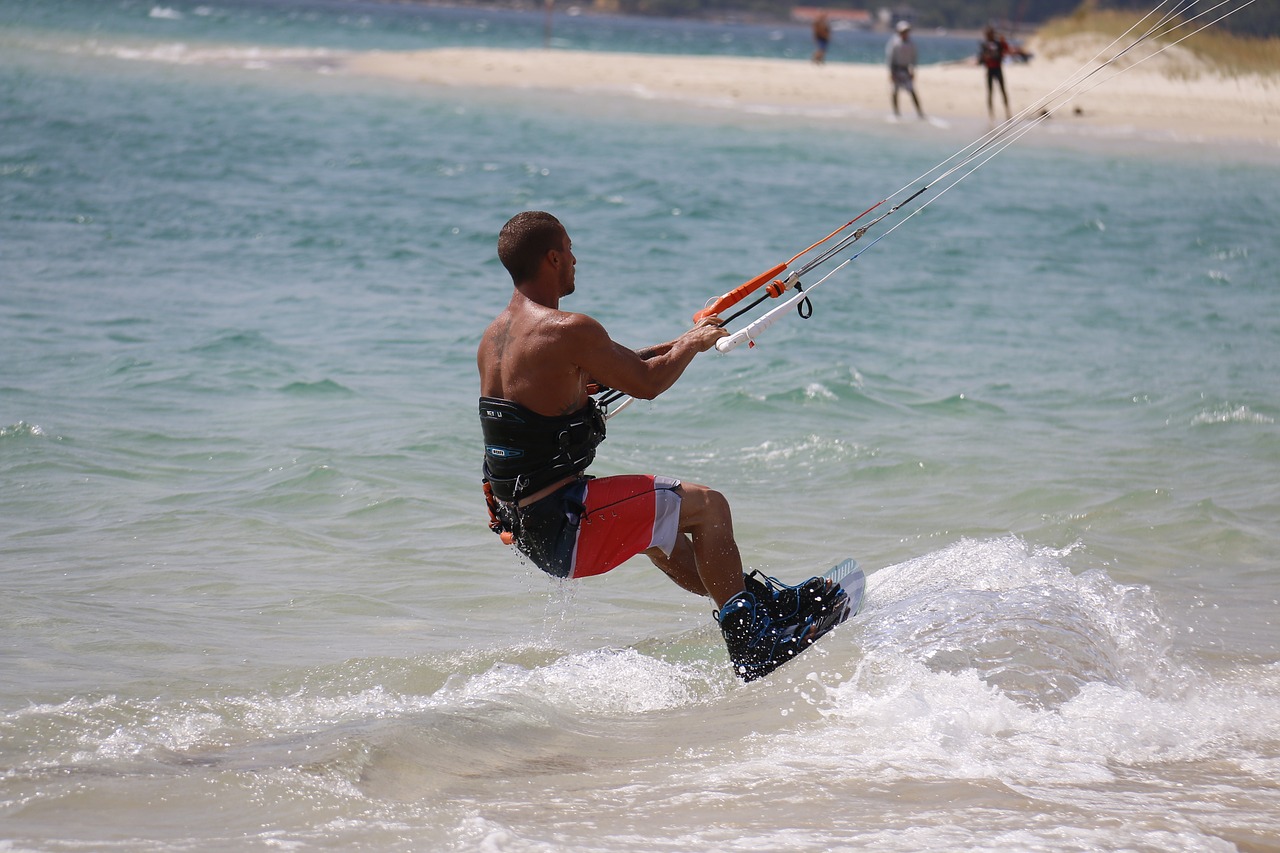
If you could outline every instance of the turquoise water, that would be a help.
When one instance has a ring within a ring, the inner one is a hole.
[[[634,347],[676,336],[703,302],[798,250],[965,145],[964,129],[675,108],[556,95],[424,89],[342,73],[344,51],[473,43],[448,31],[541,39],[541,18],[354,4],[0,2],[0,768],[0,842],[13,849],[226,850],[1265,850],[1280,833],[1276,547],[1280,538],[1280,294],[1280,162],[1231,152],[1032,134],[866,253],[813,296],[814,317],[780,321],[753,350],[702,356],[670,392],[613,420],[598,472],[657,471],[716,486],[729,497],[747,563],[795,581],[853,554],[869,572],[867,612],[775,677],[744,687],[731,678],[707,608],[638,560],[602,578],[562,587],[523,565],[490,535],[479,496],[474,345],[511,288],[493,252],[497,229],[518,209],[552,209],[570,228],[580,264],[573,303]],[[629,25],[580,17],[582,47],[640,49]],[[736,27],[741,42],[769,43],[769,28]]]
[[[225,0],[215,3],[184,0],[157,3],[150,0],[43,0],[4,0],[6,22],[25,28],[66,31],[68,24],[85,35],[136,38],[157,38],[199,44],[213,43],[318,49],[417,49],[440,46],[472,46],[519,48],[540,47],[549,41],[552,47],[665,54],[693,54],[809,58],[814,46],[808,25],[782,23],[766,26],[736,23],[576,14],[580,8],[563,4],[549,22],[543,11],[523,12],[361,0]],[[836,31],[828,58],[832,62],[884,60],[884,35],[857,31]],[[925,33],[918,36],[922,44],[922,62],[938,62],[971,57],[977,48],[972,36]]]

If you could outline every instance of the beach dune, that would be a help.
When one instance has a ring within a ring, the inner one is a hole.
[[[350,73],[381,75],[433,86],[520,88],[666,101],[704,108],[753,109],[883,118],[890,114],[887,70],[876,64],[832,63],[819,66],[803,60],[724,57],[664,56],[541,49],[528,50],[454,48],[407,52],[374,52],[351,55],[345,66]],[[1013,111],[1039,110],[1041,98],[1089,75],[1069,102],[1054,97],[1055,122],[1085,131],[1111,135],[1123,133],[1170,141],[1244,144],[1280,148],[1280,76],[1225,77],[1167,53],[1136,64],[1132,57],[1100,70],[1093,46],[1085,44],[1047,46],[1031,44],[1036,56],[1030,63],[1006,63],[1005,74]],[[916,83],[927,114],[941,120],[987,121],[984,70],[968,62],[921,66]]]

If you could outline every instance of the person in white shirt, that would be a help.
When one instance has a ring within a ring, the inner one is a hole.
[[[901,89],[909,93],[920,118],[925,118],[919,99],[914,89],[914,74],[918,59],[916,44],[910,40],[910,23],[901,20],[896,27],[897,35],[886,45],[886,59],[888,64],[892,86],[892,104],[895,117],[899,116],[898,95]]]

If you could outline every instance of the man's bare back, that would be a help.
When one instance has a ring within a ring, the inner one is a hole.
[[[483,335],[478,355],[482,394],[519,403],[540,414],[551,416],[567,414],[582,408],[587,402],[590,379],[580,354],[591,336],[581,331],[583,324],[599,324],[590,318],[538,304],[517,291],[504,311],[492,322]]]

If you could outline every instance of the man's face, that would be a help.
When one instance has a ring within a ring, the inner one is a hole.
[[[570,237],[565,233],[563,239],[563,248],[560,252],[560,290],[562,297],[573,293],[575,289],[575,276],[576,258],[573,253]]]

